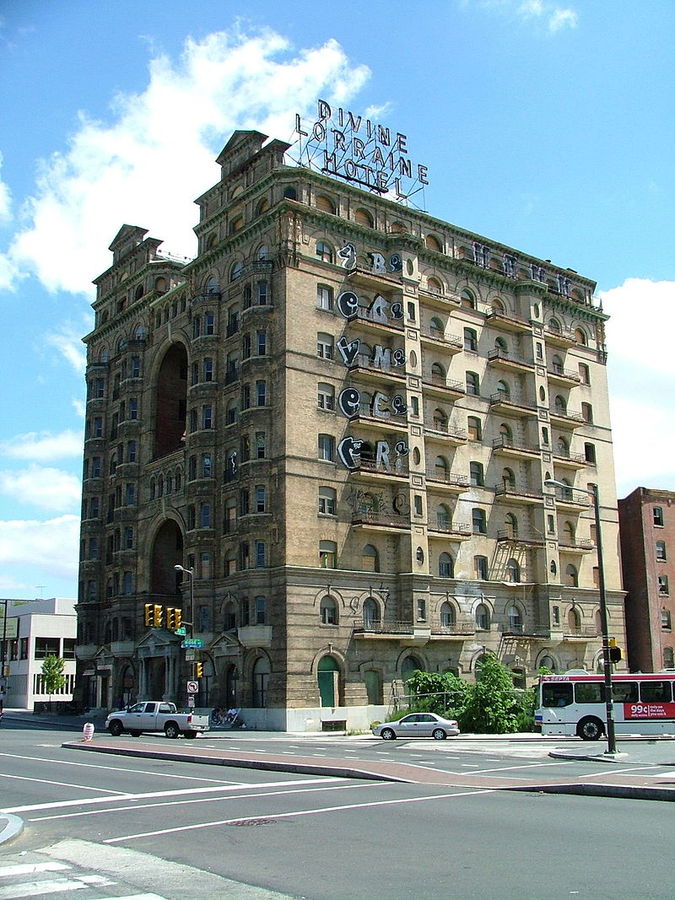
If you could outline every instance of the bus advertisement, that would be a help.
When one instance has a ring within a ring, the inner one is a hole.
[[[535,727],[544,735],[576,735],[584,740],[599,740],[605,733],[606,710],[603,675],[589,673],[582,670],[572,670],[566,673],[540,676],[535,714]],[[675,734],[675,671],[658,673],[612,674],[612,688],[615,728],[616,734],[633,734],[642,735]]]

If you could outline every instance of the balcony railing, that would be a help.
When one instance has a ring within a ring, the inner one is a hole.
[[[427,470],[426,475],[427,481],[439,483],[450,486],[465,487],[469,487],[469,480],[467,475],[448,473],[444,471],[431,470]]]
[[[366,323],[370,323],[403,331],[404,324],[402,319],[396,319],[385,316],[381,314],[375,314],[369,309],[359,307],[357,314],[356,319]]]
[[[435,420],[425,420],[424,425],[425,430],[454,438],[462,441],[467,440],[467,433],[465,429],[454,427],[443,421],[434,419]]]
[[[410,529],[410,518],[407,516],[401,516],[389,513],[370,510],[357,510],[352,515],[352,525],[368,525],[399,529]]]
[[[355,473],[362,472],[375,474],[385,476],[407,478],[409,473],[407,465],[402,466],[400,470],[398,468],[392,469],[386,469],[381,466],[378,466],[374,460],[361,457],[359,466]]]
[[[461,337],[457,335],[446,335],[441,331],[429,328],[425,328],[421,330],[421,337],[424,339],[429,339],[451,346],[456,349],[461,350],[463,346],[463,342]]]
[[[566,408],[553,406],[554,407],[550,407],[550,412],[551,418],[558,418],[582,424],[585,420],[581,412],[576,410],[570,410]]]
[[[427,374],[422,376],[423,385],[430,387],[437,388],[451,392],[463,394],[466,392],[465,386],[461,382],[447,379],[443,376],[434,374]]]
[[[516,451],[536,455],[539,453],[539,448],[515,442],[511,439],[503,435],[498,438],[493,440],[493,449],[499,450],[499,449]]]
[[[540,501],[543,500],[543,493],[540,491],[534,491],[530,489],[522,488],[510,483],[502,483],[494,487],[496,497],[502,497],[527,498]]]
[[[499,347],[495,347],[488,352],[488,361],[501,361],[515,365],[525,367],[530,369],[534,368],[533,363],[527,361],[521,357],[511,355],[506,349]]]
[[[543,546],[545,542],[544,536],[539,535],[535,535],[519,532],[512,529],[505,529],[497,531],[497,541],[502,542],[511,542],[523,545],[536,546]]]
[[[537,412],[537,406],[533,402],[516,398],[502,391],[490,395],[489,401],[491,405],[502,405],[514,408],[523,409],[534,412]]]
[[[559,365],[553,364],[547,367],[547,371],[550,376],[556,377],[580,383],[581,379],[580,375],[572,370],[565,369]]]

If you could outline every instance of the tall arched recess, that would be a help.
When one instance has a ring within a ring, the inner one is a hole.
[[[183,563],[183,536],[178,524],[174,521],[169,519],[164,522],[156,533],[152,548],[150,582],[150,594],[175,597],[176,595],[180,596],[180,583],[182,579],[182,573],[176,572],[174,565]]]
[[[161,457],[182,447],[186,425],[187,375],[187,353],[183,344],[174,344],[167,351],[161,364],[157,380],[155,404],[155,426],[154,457]]]

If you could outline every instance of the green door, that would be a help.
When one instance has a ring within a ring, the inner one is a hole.
[[[337,685],[338,687],[339,668],[337,663],[331,656],[325,656],[319,661],[318,670],[318,684],[320,695],[320,705],[323,707],[335,707],[338,694]]]

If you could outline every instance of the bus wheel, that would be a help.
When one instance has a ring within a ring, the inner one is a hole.
[[[602,722],[598,719],[594,717],[588,717],[579,721],[577,728],[577,735],[583,740],[599,740],[602,736],[604,732],[604,727]]]

